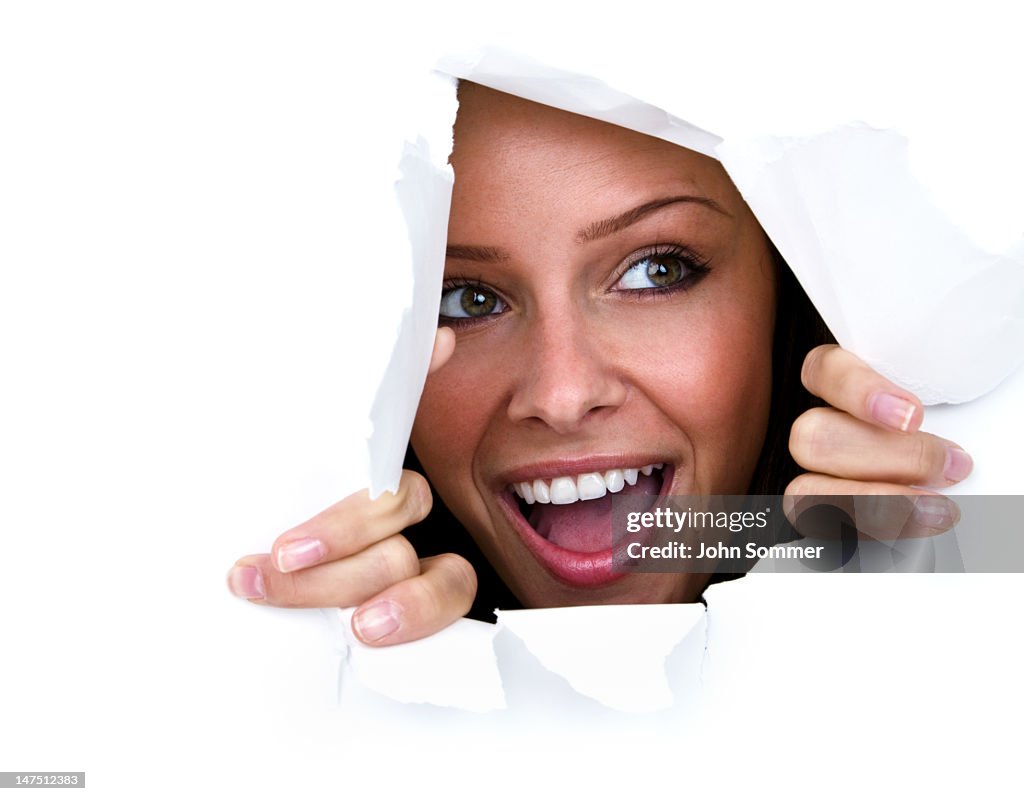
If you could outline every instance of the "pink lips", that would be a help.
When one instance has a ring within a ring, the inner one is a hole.
[[[582,588],[595,588],[615,582],[627,575],[614,570],[613,563],[616,547],[593,552],[578,552],[558,546],[538,534],[520,512],[517,502],[509,491],[505,491],[499,497],[499,501],[523,542],[540,564],[555,578],[569,585]],[[674,474],[674,466],[666,461],[659,499],[663,497],[672,485]],[[624,541],[620,547],[624,548],[629,544]]]

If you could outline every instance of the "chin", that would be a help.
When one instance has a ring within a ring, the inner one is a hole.
[[[521,594],[516,592],[521,601],[527,608],[542,608],[571,606],[681,603],[691,603],[697,601],[710,580],[712,574],[626,574],[618,580],[594,589],[583,589],[544,579],[533,581],[524,576],[526,585]]]

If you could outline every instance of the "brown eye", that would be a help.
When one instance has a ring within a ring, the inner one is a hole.
[[[679,259],[669,256],[647,258],[647,276],[652,283],[657,286],[669,286],[681,280],[686,271],[684,266]]]
[[[474,288],[464,288],[461,294],[460,299],[462,309],[470,316],[482,316],[490,313],[495,307],[497,303],[497,297],[491,291]]]
[[[505,304],[494,291],[482,286],[467,285],[447,289],[442,295],[440,307],[440,316],[447,318],[479,318],[494,314],[500,313],[505,310]]]
[[[634,260],[618,281],[615,288],[631,290],[658,289],[667,288],[686,282],[694,273],[699,272],[698,268],[685,258],[669,253],[653,253]]]

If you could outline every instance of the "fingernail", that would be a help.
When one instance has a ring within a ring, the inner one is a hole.
[[[360,639],[368,643],[378,641],[393,633],[399,628],[398,609],[394,604],[388,601],[382,601],[360,610],[353,616],[353,626]]]
[[[945,530],[952,526],[956,518],[951,502],[944,498],[932,496],[919,496],[914,499],[913,520],[922,527]]]
[[[249,566],[234,566],[228,574],[228,585],[231,592],[237,597],[247,599],[265,599],[265,588],[261,573],[258,568]]]
[[[958,482],[964,479],[972,472],[973,466],[973,461],[969,455],[963,450],[955,446],[948,446],[946,450],[946,458],[944,470],[944,475],[947,480],[951,482]]]
[[[321,541],[313,538],[303,538],[288,543],[278,548],[276,555],[276,566],[280,572],[285,573],[311,566],[321,561],[326,554],[326,549]]]
[[[903,431],[908,431],[917,406],[903,398],[883,392],[877,392],[869,399],[869,411],[873,418],[881,424]]]

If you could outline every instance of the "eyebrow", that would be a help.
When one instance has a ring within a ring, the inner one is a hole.
[[[483,246],[461,245],[447,245],[446,252],[446,258],[492,263],[509,261],[510,257],[507,252],[499,248]]]
[[[726,216],[731,217],[718,203],[708,197],[689,195],[678,195],[653,200],[640,205],[619,215],[592,223],[579,231],[576,235],[577,242],[584,243],[606,237],[618,232],[634,224],[649,214],[666,206],[678,203],[698,203]]]
[[[726,216],[731,217],[718,203],[708,197],[689,195],[679,195],[652,200],[616,216],[595,222],[577,232],[576,237],[578,242],[585,243],[609,236],[634,224],[646,216],[666,206],[678,203],[698,203]],[[488,263],[500,263],[512,260],[509,253],[501,248],[486,246],[460,245],[447,245],[445,258]]]

